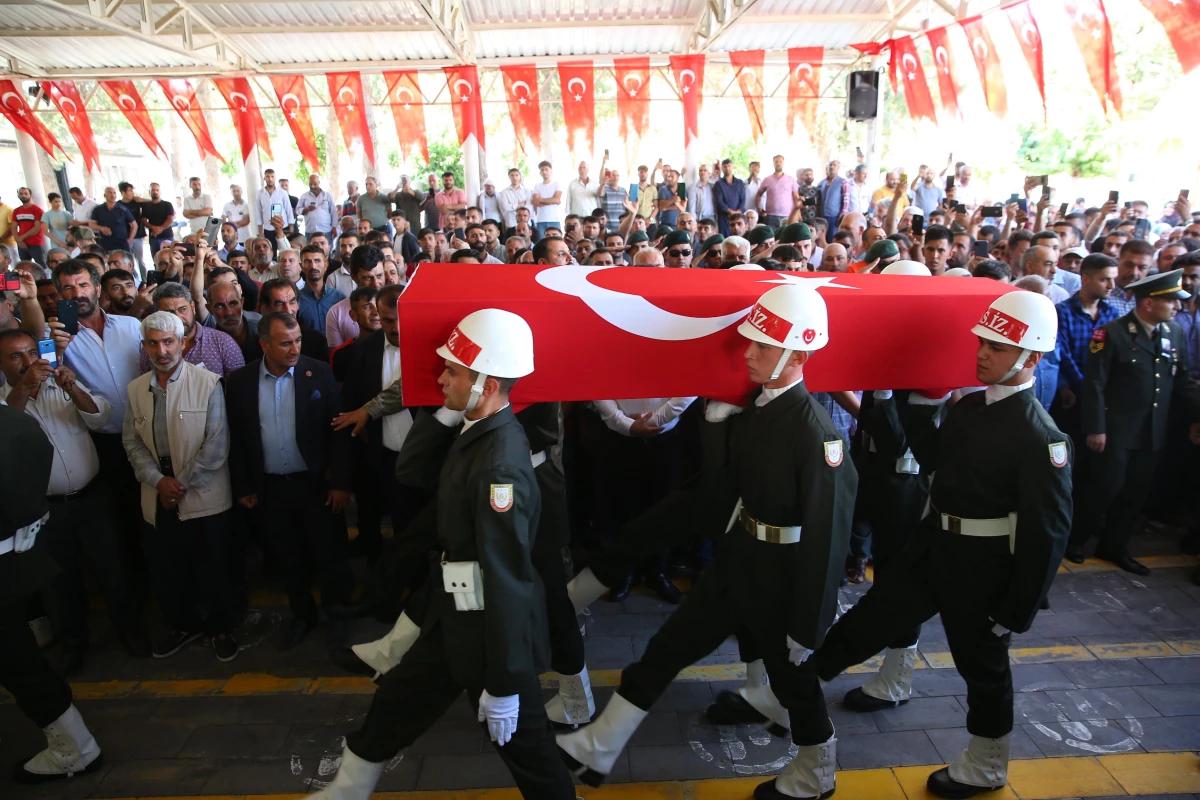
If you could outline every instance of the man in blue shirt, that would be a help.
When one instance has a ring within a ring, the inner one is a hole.
[[[664,183],[659,186],[657,206],[658,212],[658,221],[660,225],[669,225],[673,227],[677,224],[679,213],[685,210],[684,201],[678,194],[678,173],[673,170],[665,173]]]
[[[1200,301],[1197,297],[1197,293],[1200,289],[1200,251],[1194,251],[1177,257],[1171,265],[1171,269],[1184,269],[1180,280],[1184,290],[1191,294],[1191,299],[1183,301],[1181,310],[1177,313],[1174,321],[1180,324],[1188,345],[1186,370],[1194,378],[1200,378]]]
[[[132,242],[137,230],[137,223],[127,207],[117,202],[117,190],[111,186],[106,188],[104,193],[105,203],[92,209],[89,227],[98,233],[97,242],[108,251],[117,250],[125,250],[132,251]]]
[[[300,293],[297,317],[303,327],[314,329],[324,335],[326,330],[326,321],[329,310],[346,296],[341,291],[325,284],[325,272],[327,268],[325,252],[319,245],[310,244],[301,249],[301,267],[305,282],[305,286]]]
[[[1081,290],[1056,306],[1058,317],[1058,349],[1059,356],[1058,403],[1063,411],[1075,409],[1083,378],[1083,368],[1095,330],[1118,318],[1120,314],[1107,300],[1115,284],[1117,265],[1115,260],[1102,254],[1092,254],[1085,258],[1080,264]],[[1059,420],[1065,431],[1072,426]]]
[[[846,180],[837,173],[841,163],[835,160],[828,163],[826,177],[816,187],[820,194],[820,215],[827,220],[827,230],[836,231],[839,218],[848,211],[849,199],[849,194]]]
[[[723,236],[730,236],[729,214],[740,212],[744,205],[746,197],[746,188],[744,182],[734,176],[732,160],[727,158],[721,162],[722,177],[713,185],[713,201],[719,233]]]

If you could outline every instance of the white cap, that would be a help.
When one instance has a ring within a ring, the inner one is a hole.
[[[1085,258],[1090,254],[1086,247],[1080,246],[1076,246],[1065,251],[1064,255],[1069,254],[1078,256],[1081,258]]]
[[[908,260],[901,260],[887,265],[881,270],[880,274],[906,275],[913,276],[931,276],[930,270],[924,265],[914,261]]]
[[[481,309],[468,315],[456,326],[444,345],[437,349],[437,354],[447,360],[477,371],[482,376],[505,378],[518,378],[531,374],[534,370],[533,333],[527,322],[516,314],[498,309]]]
[[[746,320],[739,325],[738,332],[748,339],[781,347],[787,350],[815,351],[828,344],[829,337],[828,314],[825,301],[815,289],[793,284],[786,284],[771,289],[764,293],[752,308]]]
[[[942,277],[972,277],[972,273],[968,270],[960,267],[956,267],[945,271]]]
[[[1058,318],[1054,305],[1050,299],[1044,295],[1028,291],[1016,290],[1002,295],[992,302],[978,323],[972,329],[973,334],[988,340],[1019,347],[1026,351],[1047,352],[1055,349]]]

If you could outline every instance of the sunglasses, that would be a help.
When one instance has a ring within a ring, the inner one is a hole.
[[[684,249],[680,250],[672,249],[668,250],[668,254],[673,257],[686,257],[691,255],[692,253],[691,249]]]

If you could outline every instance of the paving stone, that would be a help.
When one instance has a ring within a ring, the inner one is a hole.
[[[1178,587],[1142,588],[1134,587],[1129,589],[1113,593],[1116,598],[1130,610],[1146,610],[1156,608],[1166,608],[1176,610],[1187,607],[1195,607],[1198,603]]]
[[[264,724],[275,723],[286,724],[327,721],[333,722],[344,703],[344,696],[336,695],[281,695],[240,698],[240,706],[238,714],[238,722]]]
[[[218,725],[197,727],[179,752],[181,758],[261,758],[279,755],[283,744],[289,734],[289,726],[277,724],[254,725],[250,724]]]
[[[677,605],[664,602],[655,594],[644,593],[636,591],[618,605],[628,614],[639,614],[652,613],[668,615],[676,609]],[[592,605],[599,605],[598,602]]]
[[[588,636],[640,636],[647,637],[653,635],[662,625],[666,618],[666,614],[658,613],[628,613],[619,615],[600,616],[592,619],[588,627]]]
[[[1049,594],[1049,602],[1055,615],[1073,614],[1084,612],[1115,611],[1128,610],[1126,606],[1111,592],[1103,590],[1094,591],[1067,591]]]
[[[966,713],[954,697],[938,697],[934,698],[916,698],[894,709],[870,712],[881,732],[920,730],[932,728],[948,728],[964,726],[966,721]]]
[[[106,759],[105,763],[94,772],[82,775],[76,775],[67,780],[52,782],[48,784],[24,786],[12,783],[7,772],[0,779],[0,795],[7,800],[81,800],[95,796],[99,786],[111,768],[111,764]],[[15,762],[4,762],[8,768],[12,768]]]
[[[948,763],[955,759],[966,747],[972,735],[965,727],[928,730],[926,734],[936,749],[942,762]],[[1027,733],[1020,727],[1014,727],[1010,740],[1010,758],[1015,759],[1039,758],[1042,754]]]
[[[89,730],[95,731],[105,729],[111,726],[121,726],[131,724],[141,724],[152,717],[163,700],[156,698],[129,697],[121,699],[107,700],[75,700],[74,703],[84,718]],[[4,717],[0,715],[0,729],[11,730],[4,727]]]
[[[689,745],[693,742],[705,744],[718,743],[730,737],[745,742],[761,742],[774,737],[760,724],[716,725],[708,721],[707,716],[702,712],[678,713],[681,741]],[[786,736],[780,741],[791,741]]]
[[[175,724],[148,722],[110,727],[95,733],[105,758],[117,762],[136,759],[149,759],[178,757],[194,730],[193,726],[181,721]]]
[[[392,759],[387,766],[376,787],[377,792],[389,792],[412,791],[416,789],[417,782],[424,762],[424,756],[405,752]]]
[[[290,726],[286,737],[278,752],[284,757],[318,757],[341,746],[344,737],[349,729],[340,725],[328,724],[297,723]]]
[[[1083,612],[1069,614],[1045,616],[1041,614],[1036,618],[1030,630],[1031,635],[1042,637],[1073,636],[1084,634],[1109,633],[1117,629],[1108,618],[1110,615],[1123,614],[1128,612]]]
[[[586,661],[589,667],[594,669],[613,668],[621,668],[635,661],[631,636],[600,636],[590,635],[585,638]]]
[[[843,735],[874,733],[880,731],[880,727],[873,713],[866,713],[847,710],[840,702],[835,704],[831,703],[827,705],[827,711],[839,738]]]
[[[1174,611],[1159,607],[1159,608],[1122,612],[1105,612],[1100,614],[1115,630],[1128,631],[1167,631],[1193,628],[1194,624]]]
[[[668,745],[631,748],[627,750],[630,780],[634,782],[695,779],[732,776],[735,765],[762,767],[763,761],[747,763],[753,744],[748,747],[743,743],[730,743],[728,750],[719,743],[696,743],[689,745]],[[789,744],[778,739],[763,747],[765,754],[755,753],[755,757],[772,764],[780,758],[786,758]]]
[[[245,698],[235,697],[234,698],[213,696],[163,699],[153,713],[148,717],[148,721],[172,724],[184,719],[190,726],[232,725],[238,722],[241,704]]]
[[[672,712],[703,711],[713,702],[714,696],[709,684],[705,682],[690,681],[672,683],[666,690],[655,704],[653,710],[657,712]]]
[[[1200,750],[1200,716],[1167,717],[1145,718],[1130,720],[1119,720],[1121,727],[1133,732],[1143,748],[1149,751],[1179,751]],[[1141,734],[1137,733],[1137,728],[1141,728]]]
[[[1157,714],[1156,710],[1148,703],[1132,688],[1109,688],[1105,689],[1082,689],[1063,692],[1051,691],[1045,693],[1048,699],[1062,707],[1069,720],[1118,719],[1126,717],[1151,717]]]
[[[1150,685],[1161,684],[1161,680],[1135,659],[1118,659],[1087,662],[1066,662],[1056,665],[1080,688],[1095,688]]]
[[[1014,692],[1043,691],[1053,689],[1068,689],[1075,688],[1076,684],[1060,669],[1061,665],[1049,664],[1018,664],[1011,667]]]
[[[1069,719],[1066,714],[1066,710],[1050,699],[1045,692],[1025,692],[1014,694],[1014,721],[1020,723],[1046,723],[1055,722],[1061,719]]]
[[[1058,722],[1019,726],[1030,738],[1042,754],[1048,757],[1075,756],[1084,756],[1143,751],[1136,739],[1115,720],[1096,719],[1083,722]]]
[[[1185,657],[1169,657],[1167,658],[1152,658],[1140,659],[1140,663],[1152,672],[1166,684],[1200,683],[1200,659]]]
[[[934,764],[941,763],[941,757],[925,732],[920,730],[850,735],[838,735],[837,748],[837,759],[840,769],[861,769]]]
[[[1200,715],[1200,685],[1194,684],[1177,684],[1158,686],[1139,686],[1135,691],[1144,698],[1163,716],[1187,716]]]
[[[1146,588],[1181,587],[1192,585],[1191,577],[1195,570],[1195,566],[1183,567],[1157,568],[1152,570],[1150,576],[1136,577],[1130,576],[1126,579],[1135,584],[1139,583]]]
[[[98,797],[163,797],[196,794],[202,790],[205,783],[216,774],[219,764],[213,760],[190,759],[186,760],[147,759],[121,762],[111,766],[93,796]]]
[[[455,722],[449,725],[436,724],[417,739],[406,751],[414,755],[464,753],[479,753],[488,748],[488,739],[477,719],[472,723]]]
[[[648,715],[642,722],[629,742],[629,746],[672,745],[683,744],[679,714],[672,712],[656,712]]]
[[[914,671],[912,691],[912,696],[933,697],[961,695],[966,693],[966,683],[955,669],[930,669]]]
[[[215,774],[205,782],[202,793],[207,794],[237,795],[246,794],[269,794],[306,791],[308,787],[308,775],[292,773],[292,760],[287,758],[267,759],[229,759],[217,761]]]

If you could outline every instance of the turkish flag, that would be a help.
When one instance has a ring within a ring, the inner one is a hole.
[[[31,136],[52,158],[56,158],[55,149],[62,153],[64,157],[70,160],[59,142],[30,109],[20,89],[10,80],[1,80],[0,85],[0,111],[14,127]]]
[[[1000,61],[989,32],[980,14],[963,20],[959,23],[963,28],[979,73],[987,106],[996,115],[1002,117],[1007,114],[1007,96]]]
[[[594,94],[594,70],[591,60],[581,62],[559,63],[558,68],[563,113],[569,147],[572,153],[578,152],[578,141],[580,134],[584,135],[587,145],[585,152],[590,155],[594,149],[595,117]]]
[[[1064,0],[1064,8],[1070,19],[1072,31],[1086,66],[1092,84],[1106,113],[1110,103],[1119,116],[1122,112],[1122,97],[1115,62],[1111,27],[1102,0]]]
[[[1047,114],[1044,78],[1043,45],[1039,27],[1028,2],[1022,2],[1003,9],[1012,27],[1033,76],[1037,84],[1043,101],[1044,120]]]
[[[485,135],[481,102],[481,91],[478,76],[478,69],[474,66],[443,67],[452,103],[452,108],[460,145],[465,143],[468,137],[473,135],[480,147],[486,150]]]
[[[795,119],[800,118],[810,139],[815,141],[818,104],[820,92],[820,77],[823,58],[823,48],[819,47],[806,47],[788,49],[789,78],[788,83],[788,115],[787,128],[789,135],[793,135]]]
[[[941,27],[929,31],[925,34],[934,57],[934,65],[937,76],[942,107],[946,113],[952,116],[958,116],[959,112],[957,92],[957,86],[954,76],[955,69],[948,40],[947,28]]]
[[[391,107],[401,149],[405,158],[411,158],[415,149],[422,153],[425,163],[430,160],[425,124],[423,105],[423,97],[418,84],[417,73],[413,71],[384,71],[383,75],[386,83],[389,101]]]
[[[153,154],[160,154],[167,159],[166,152],[157,138],[152,121],[141,97],[132,81],[98,81],[100,86],[123,113],[134,129]]]
[[[365,110],[367,98],[363,89],[360,73],[355,72],[330,73],[326,75],[330,95],[347,150],[352,152],[361,148],[371,166],[375,165],[375,155]]]
[[[889,75],[893,91],[897,91],[897,72],[903,80],[905,99],[912,119],[926,118],[936,123],[934,104],[925,78],[922,65],[911,36],[905,36],[891,40],[889,68]]]
[[[98,152],[89,118],[86,113],[85,106],[73,81],[42,81],[40,85],[44,93],[52,102],[62,115],[70,132],[81,152],[86,169],[100,171],[100,165]]]
[[[763,68],[765,51],[760,50],[738,51],[728,53],[731,65],[735,70],[736,77],[746,106],[752,136],[755,141],[761,143],[765,136],[765,116],[763,106]]]
[[[699,137],[699,115],[702,108],[704,72],[706,58],[704,54],[692,54],[694,55],[670,56],[670,64],[683,107],[685,134],[684,140],[685,148],[689,146],[692,140]]]
[[[188,79],[161,79],[157,81],[171,106],[175,109],[196,140],[201,158],[211,155],[224,163],[224,158],[216,150],[211,137],[205,116],[196,99],[195,89]]]
[[[614,73],[616,81],[617,109],[619,124],[619,133],[622,138],[628,138],[631,132],[641,139],[648,125],[650,93],[650,65],[649,58],[616,58],[614,62]]]
[[[1188,73],[1200,63],[1200,0],[1141,0],[1142,3],[1162,25],[1177,55],[1184,73]]]
[[[303,75],[269,75],[272,85],[280,104],[280,107],[297,143],[300,154],[313,172],[318,173],[322,171],[311,115],[306,83]]]
[[[542,128],[537,67],[532,64],[501,66],[507,103],[514,128],[517,144],[524,153],[526,139],[532,142],[536,153],[542,149]]]
[[[402,381],[406,406],[440,406],[445,400],[436,382],[445,362],[435,352],[465,315],[482,308],[501,308],[521,315],[533,328],[535,373],[518,381],[512,400],[521,403],[635,397],[705,396],[745,396],[751,389],[743,359],[748,343],[736,330],[762,293],[782,283],[799,283],[817,289],[829,308],[830,344],[815,353],[805,367],[806,386],[813,391],[892,389],[975,385],[976,337],[970,333],[993,299],[1012,288],[994,281],[948,280],[907,276],[617,267],[517,265],[501,270],[475,265],[424,263],[416,271],[399,302]],[[864,346],[864,342],[902,341],[906,357],[897,359],[893,348]]]
[[[231,113],[238,136],[243,162],[247,161],[256,143],[272,159],[270,144],[265,125],[252,88],[247,78],[243,77],[233,78],[214,78],[213,81],[224,98]]]

